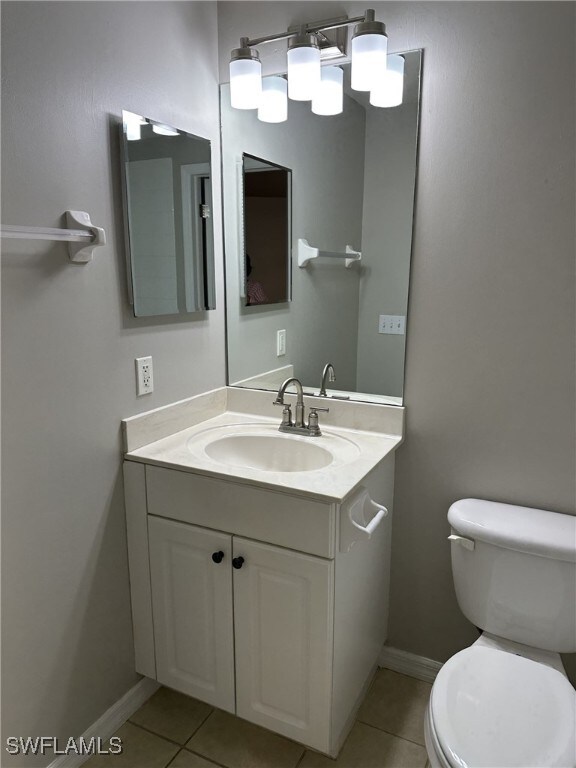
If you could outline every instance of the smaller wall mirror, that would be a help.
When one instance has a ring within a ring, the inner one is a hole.
[[[122,114],[122,176],[124,203],[129,294],[135,317],[192,313],[215,308],[211,175],[211,141],[124,110]]]
[[[243,175],[244,285],[243,297],[245,306],[282,303],[290,300],[291,272],[291,169],[243,153]]]

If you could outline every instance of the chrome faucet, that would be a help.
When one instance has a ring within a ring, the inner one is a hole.
[[[282,421],[278,431],[301,434],[311,436],[320,436],[321,433],[318,422],[318,411],[323,411],[328,412],[329,409],[322,408],[310,407],[309,422],[307,426],[304,419],[305,409],[303,397],[303,388],[301,383],[297,378],[293,377],[283,382],[278,391],[276,399],[272,404],[283,407]],[[296,387],[296,393],[297,397],[294,422],[292,421],[291,406],[283,401],[287,387],[292,384]]]
[[[334,368],[331,363],[327,363],[323,370],[320,390],[317,396],[327,397],[326,386],[327,382],[333,383],[336,379]]]
[[[304,428],[304,411],[303,390],[301,382],[297,378],[293,377],[284,381],[279,388],[276,399],[273,404],[284,407],[283,416],[281,427],[285,425],[299,429]],[[284,397],[287,388],[290,384],[294,384],[296,388],[297,399],[295,420],[292,424],[290,408],[290,405],[284,403]]]

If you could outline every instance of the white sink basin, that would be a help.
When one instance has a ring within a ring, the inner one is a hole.
[[[237,434],[222,437],[207,444],[204,449],[206,454],[211,458],[222,463],[266,471],[283,472],[296,472],[316,470],[326,467],[334,461],[333,454],[316,443],[295,440],[279,435],[241,435]]]
[[[341,466],[357,459],[360,452],[358,446],[351,440],[327,430],[319,438],[292,434],[280,433],[276,424],[272,425],[263,423],[237,423],[213,427],[199,431],[187,440],[187,450],[198,459],[247,472],[247,476],[254,477],[254,472],[286,473],[311,472]]]

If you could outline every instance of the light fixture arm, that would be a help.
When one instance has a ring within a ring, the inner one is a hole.
[[[240,47],[250,47],[281,40],[293,38],[303,34],[312,34],[323,31],[345,27],[360,23],[370,22],[374,20],[375,13],[373,9],[368,9],[364,15],[350,18],[344,17],[338,19],[326,20],[318,22],[314,22],[302,25],[298,30],[284,32],[251,39],[242,36]]]

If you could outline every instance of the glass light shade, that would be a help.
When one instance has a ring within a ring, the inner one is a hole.
[[[321,69],[321,81],[313,97],[311,108],[313,113],[320,115],[333,115],[340,114],[343,110],[343,71],[340,67],[334,66],[326,66]]]
[[[317,88],[320,83],[321,72],[320,59],[320,50],[315,47],[301,46],[288,50],[287,56],[288,84],[288,95],[290,99],[301,101],[308,101],[312,99]]]
[[[387,69],[383,78],[370,93],[370,102],[373,106],[380,107],[394,107],[402,104],[403,96],[404,70],[404,57],[395,54],[387,57]]]
[[[230,61],[230,89],[231,107],[239,109],[255,109],[259,107],[262,89],[261,64],[259,60],[253,59],[238,59]]]
[[[283,77],[277,76],[266,77],[262,81],[262,92],[260,104],[258,108],[258,119],[264,122],[271,123],[279,123],[287,120],[288,105],[287,88],[287,82]]]
[[[386,70],[387,38],[385,34],[362,34],[352,39],[352,47],[351,85],[352,89],[360,91],[371,91],[381,79],[383,74]]]

